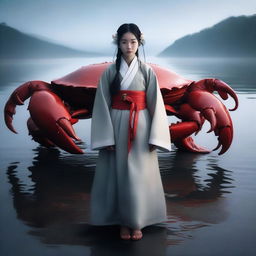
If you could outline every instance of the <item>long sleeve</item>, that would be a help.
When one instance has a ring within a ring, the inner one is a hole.
[[[171,151],[171,141],[169,128],[167,116],[163,100],[156,76],[153,70],[150,68],[148,72],[148,77],[147,100],[147,107],[149,111],[152,118],[151,128],[150,133],[149,140],[149,144],[155,145],[159,149],[163,151]]]
[[[91,150],[98,150],[108,146],[115,145],[115,142],[112,122],[109,109],[111,104],[111,96],[109,91],[110,77],[109,72],[110,74],[109,68],[107,68],[102,75],[98,85],[95,97],[92,115],[91,126]]]

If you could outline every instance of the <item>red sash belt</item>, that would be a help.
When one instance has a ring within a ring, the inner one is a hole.
[[[112,97],[112,107],[113,109],[126,110],[130,110],[129,118],[128,139],[128,152],[130,152],[131,146],[131,144],[134,139],[136,135],[136,132],[138,121],[139,110],[142,110],[146,108],[146,95],[145,91],[120,90],[117,94]]]

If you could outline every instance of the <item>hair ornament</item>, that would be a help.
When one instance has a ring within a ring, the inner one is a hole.
[[[112,35],[113,43],[113,44],[117,44],[117,40],[118,38],[117,33]]]
[[[145,43],[145,38],[143,33],[141,33],[140,38],[140,42],[143,46]]]

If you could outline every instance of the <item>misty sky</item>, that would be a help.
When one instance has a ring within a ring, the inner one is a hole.
[[[147,53],[154,54],[159,52],[179,38],[185,35],[194,33],[211,26],[230,16],[251,15],[256,13],[256,0],[124,0],[29,0],[0,0],[0,22],[6,22],[8,25],[30,34],[40,35],[60,43],[80,49],[97,51],[102,52],[106,49],[110,50],[115,48],[111,43],[112,39],[112,35],[122,23],[136,23],[145,35],[146,43],[145,49]]]

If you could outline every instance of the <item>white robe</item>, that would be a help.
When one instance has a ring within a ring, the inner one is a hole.
[[[155,145],[158,149],[167,151],[171,150],[171,143],[168,122],[161,94],[155,74],[150,66],[138,60],[138,70],[126,90],[133,90],[146,91],[147,104],[147,108],[139,112],[139,116],[136,136],[132,144],[132,148],[128,155],[127,149],[129,110],[120,110],[111,108],[111,97],[109,91],[109,86],[115,75],[115,64],[111,64],[104,72],[100,80],[96,94],[93,110],[91,133],[91,147],[95,150],[100,150],[91,192],[90,217],[90,224],[95,225],[124,225],[134,229],[166,221],[166,204],[164,194],[158,163],[157,153],[156,150],[149,152],[149,144]],[[106,150],[105,148],[111,145],[115,145],[115,151]],[[123,78],[120,73],[121,81]]]

